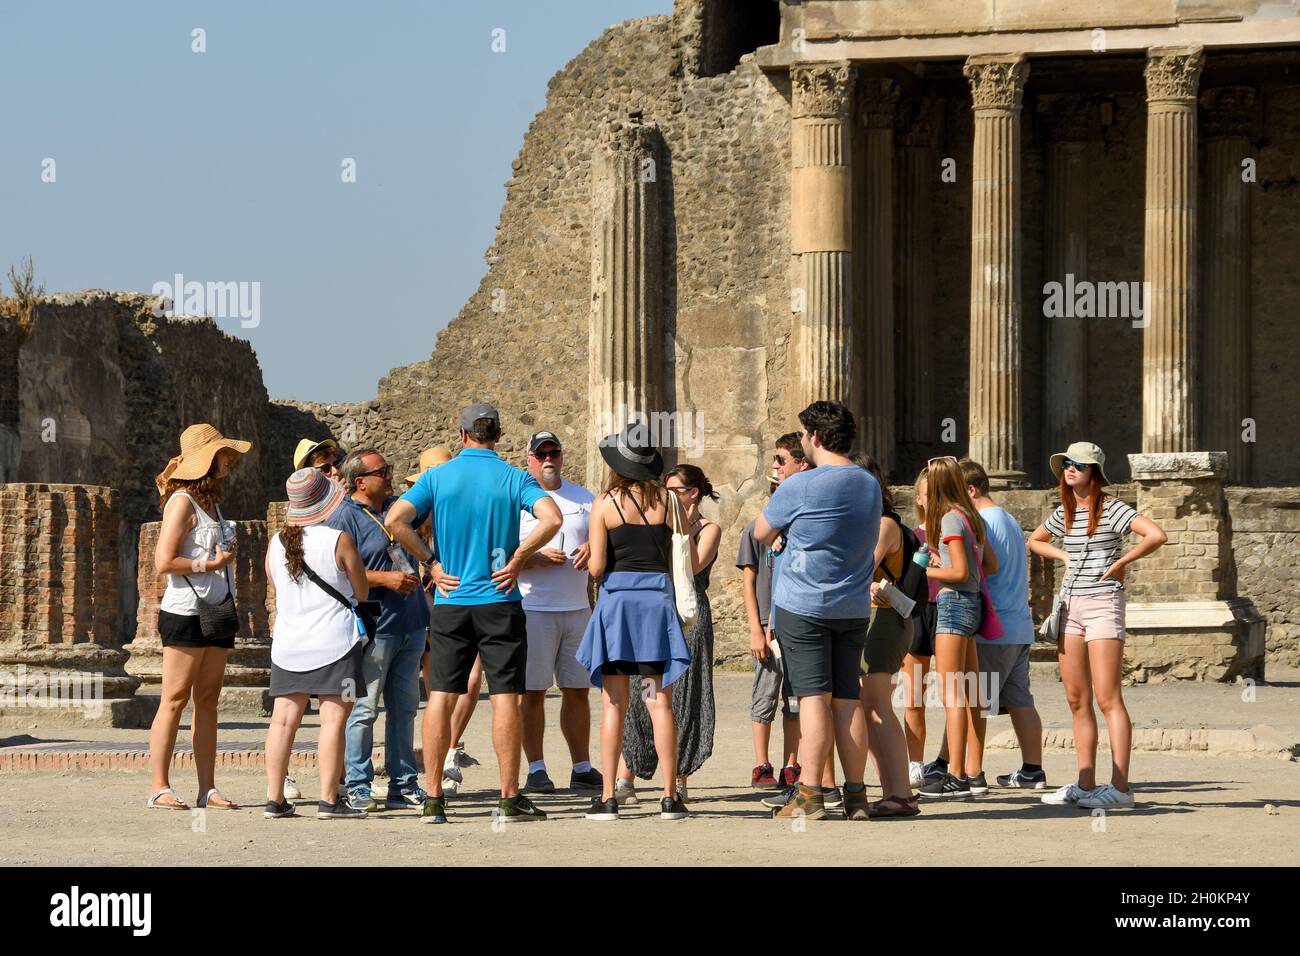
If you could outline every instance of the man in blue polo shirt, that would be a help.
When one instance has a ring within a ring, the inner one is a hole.
[[[426,795],[419,785],[414,748],[414,725],[419,703],[419,673],[429,612],[415,573],[415,559],[402,548],[384,526],[385,514],[398,500],[392,493],[392,468],[375,447],[352,450],[341,464],[341,479],[350,497],[325,521],[328,526],[351,535],[365,566],[371,599],[381,603],[374,640],[366,649],[363,661],[365,688],[357,688],[357,698],[347,720],[344,784],[350,806],[368,811],[422,806]],[[381,690],[386,707],[385,761],[388,776],[387,797],[383,804],[371,797],[374,769],[371,757],[374,728]]]
[[[426,471],[386,514],[385,525],[405,548],[428,563],[438,556],[433,569],[438,586],[430,627],[430,681],[433,691],[426,707],[422,736],[427,778],[433,792],[423,805],[422,822],[446,823],[446,810],[440,775],[450,743],[451,714],[458,696],[465,693],[475,657],[480,656],[494,711],[494,745],[501,772],[502,794],[496,816],[503,821],[545,820],[545,814],[519,793],[521,730],[519,703],[526,689],[527,650],[525,620],[517,578],[525,562],[560,530],[563,519],[557,505],[530,474],[503,461],[494,450],[501,433],[500,417],[494,407],[483,403],[467,406],[460,414],[461,453],[442,466]],[[519,541],[520,510],[528,510],[538,521],[531,534]],[[415,531],[432,514],[433,552]]]

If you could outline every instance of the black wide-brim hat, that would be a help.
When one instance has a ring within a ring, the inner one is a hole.
[[[642,481],[658,481],[663,473],[663,456],[648,441],[648,426],[630,423],[619,432],[605,437],[598,444],[602,457],[617,474],[629,480]]]

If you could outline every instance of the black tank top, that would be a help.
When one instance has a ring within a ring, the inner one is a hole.
[[[624,523],[608,531],[610,551],[606,574],[619,571],[659,573],[669,573],[667,558],[671,537],[671,530],[666,523],[650,525],[635,497],[628,495],[644,523],[635,525],[628,524],[616,496],[610,496]]]

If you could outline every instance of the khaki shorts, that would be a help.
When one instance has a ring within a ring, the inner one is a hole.
[[[1117,589],[1107,593],[1068,596],[1060,629],[1063,635],[1082,635],[1086,642],[1105,639],[1124,640],[1126,636],[1125,625],[1126,594],[1123,590]]]

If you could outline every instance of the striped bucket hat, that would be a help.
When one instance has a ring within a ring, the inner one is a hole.
[[[286,516],[286,524],[293,526],[306,526],[318,524],[326,520],[342,503],[345,497],[342,485],[333,481],[317,468],[303,468],[294,472],[286,482],[286,490],[289,504]]]

